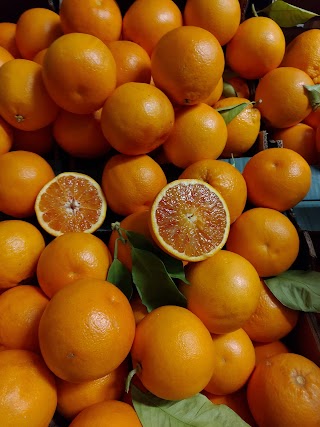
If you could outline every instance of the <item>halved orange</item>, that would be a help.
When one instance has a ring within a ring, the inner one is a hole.
[[[223,247],[228,237],[230,226],[230,217],[226,203],[218,191],[204,181],[196,179],[178,179],[166,185],[156,197],[150,211],[151,218],[150,225],[152,235],[155,241],[162,250],[179,259],[193,262],[203,260],[213,255]]]
[[[79,231],[88,233],[92,233],[98,229],[102,224],[106,216],[107,204],[104,195],[100,186],[94,179],[87,175],[81,173],[71,172],[65,172],[58,175],[44,186],[40,191],[36,199],[35,206],[35,210],[38,221],[42,228],[50,234],[54,236],[58,236],[71,231]]]

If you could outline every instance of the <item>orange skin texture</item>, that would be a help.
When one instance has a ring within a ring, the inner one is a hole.
[[[256,154],[250,158],[243,171],[243,176],[247,184],[248,196],[249,201],[256,206],[269,208],[284,211],[293,207],[305,198],[311,186],[311,170],[309,165],[305,159],[299,154],[291,149],[285,148],[271,148],[273,149],[264,150]]]
[[[303,123],[308,124],[306,125],[310,126],[315,129],[320,125],[320,108],[316,108],[318,109],[311,111],[311,112],[303,121]]]
[[[165,92],[173,103],[180,105],[192,105],[206,100],[218,83],[222,75],[225,63],[223,51],[217,39],[208,30],[193,26],[182,26],[164,35],[154,49],[151,59],[151,67],[152,75],[155,85]]]
[[[53,100],[62,108],[73,113],[84,114],[90,114],[102,107],[106,99],[113,91],[116,85],[116,65],[113,57],[109,49],[101,40],[91,34],[71,33],[62,36],[51,44],[46,53],[43,62],[42,74],[45,86]]]
[[[249,261],[254,266],[260,277],[268,277],[280,274],[290,268],[298,255],[299,247],[299,236],[294,226],[286,216],[277,210],[266,208],[254,208],[246,211],[231,225],[228,239],[226,245],[227,249],[241,255]]]
[[[49,300],[38,287],[30,285],[19,285],[10,289],[0,295],[0,342],[9,349],[21,349],[33,351],[39,353],[38,328],[41,316]]]
[[[49,424],[55,412],[57,401],[57,395],[54,377],[45,364],[40,356],[35,353],[24,350],[6,350],[0,352],[0,365],[2,381],[0,387],[0,419],[4,426],[11,427],[42,427]]]
[[[107,99],[102,109],[101,118],[101,125],[104,136],[109,142],[112,147],[122,154],[131,155],[137,155],[149,153],[160,146],[166,140],[174,125],[174,110],[172,104],[164,93],[159,89],[149,84],[136,82],[128,82],[118,87]]]
[[[72,419],[85,408],[100,402],[107,400],[119,400],[124,393],[125,385],[125,381],[128,374],[128,366],[127,362],[123,362],[119,367],[105,376],[92,381],[87,381],[79,383],[72,383],[56,378],[58,403],[57,401],[57,408],[58,412],[68,419]]]
[[[164,152],[167,159],[176,166],[181,168],[185,168],[197,161],[205,159],[217,159],[221,154],[226,144],[227,138],[227,127],[221,115],[208,105],[203,102],[194,106],[188,107],[182,107],[176,111],[174,125],[172,130],[163,145]]]
[[[187,299],[188,305],[188,309],[200,318],[211,333],[219,334],[223,334],[237,330],[247,321],[254,312],[258,304],[261,289],[261,285],[258,274],[252,265],[242,257],[234,253],[224,250],[220,250],[216,254],[204,261],[188,264],[185,269],[186,277],[191,285],[180,284],[180,289]]]
[[[74,157],[87,158],[94,158],[106,155],[110,149],[110,145],[104,136],[100,125],[101,109],[91,114],[76,114],[61,109],[53,125],[53,134],[56,141],[61,148],[67,153]]]
[[[261,291],[258,305],[256,310],[248,321],[242,327],[253,341],[265,343],[271,343],[284,337],[294,328],[297,323],[299,315],[299,312],[286,307],[278,300],[274,296],[263,281],[262,282],[263,289]]]
[[[51,10],[44,8],[32,8],[24,11],[20,16],[17,22],[16,29],[16,33],[15,37],[18,49],[21,54],[22,58],[32,60],[38,52],[50,46],[51,43],[58,38],[63,35],[60,19],[59,15]]]
[[[264,343],[254,342],[254,346],[256,359],[256,365],[261,362],[268,358],[269,358],[277,354],[286,353],[290,352],[288,348],[282,341],[276,340],[269,343]]]
[[[320,68],[319,64],[320,58],[320,51],[319,47],[320,39],[320,29],[311,29],[300,34],[296,37],[287,45],[285,54],[281,66],[284,67],[294,67],[304,71],[309,75],[315,84],[320,84]]]
[[[270,128],[286,128],[297,124],[306,118],[311,113],[311,106],[304,85],[312,85],[314,84],[310,76],[303,71],[292,67],[279,67],[270,71],[261,78],[256,88],[255,99],[257,107],[260,111],[263,120]]]
[[[320,402],[320,369],[316,364],[303,356],[292,353],[283,353],[275,356],[260,363],[256,368],[248,383],[247,395],[249,406],[254,417],[260,427],[267,427],[271,426],[284,427],[290,426],[295,427],[303,425],[307,427],[314,427],[320,423],[319,400]]]
[[[37,63],[41,65],[43,65],[44,57],[46,53],[48,48],[45,48],[41,50],[37,53],[35,55],[32,60]]]
[[[52,149],[54,145],[53,133],[52,128],[52,124],[34,131],[24,131],[19,129],[13,128],[13,150],[17,150],[30,151],[39,155],[43,156],[49,153]]]
[[[67,232],[48,243],[40,257],[37,266],[37,278],[40,286],[44,293],[51,298],[54,294],[64,287],[79,279],[86,278],[105,279],[111,262],[111,256],[107,247],[103,241],[92,234],[80,232]]]
[[[213,370],[213,348],[210,334],[199,318],[185,308],[174,306],[163,306],[153,310],[137,324],[135,337],[131,352],[132,359],[134,368],[139,364],[137,375],[145,387],[152,393],[161,398],[171,400],[180,400],[191,396],[201,391],[210,380]]]
[[[158,193],[167,183],[166,177],[160,165],[148,155],[133,156],[129,156],[122,154],[116,154],[109,159],[106,164],[103,171],[101,185],[110,209],[117,214],[125,216],[138,211],[143,210],[149,207]]]
[[[38,260],[45,246],[45,242],[43,237],[39,230],[33,225],[25,221],[19,220],[6,220],[0,222],[0,231],[1,245],[2,249],[0,255],[0,288],[5,289],[13,287],[17,285],[24,280],[32,277],[35,273]]]
[[[244,209],[247,198],[247,192],[246,183],[241,173],[234,167],[230,164],[219,160],[206,159],[194,163],[186,168],[178,178],[191,178],[200,179],[208,183],[218,191],[224,199],[229,210],[230,216],[230,223],[232,223],[240,216]]]
[[[150,56],[161,37],[171,30],[182,26],[183,22],[181,12],[177,5],[171,0],[164,0],[160,1],[154,0],[140,0],[133,2],[123,17],[123,40],[130,40],[142,46]]]
[[[220,98],[222,94],[223,90],[223,78],[221,77],[214,89],[212,91],[208,98],[207,98],[202,102],[208,105],[213,106]]]
[[[134,315],[136,323],[136,326],[148,313],[146,306],[142,303],[142,302],[141,298],[136,294],[131,298],[130,302]]]
[[[0,46],[0,67],[6,62],[10,61],[10,60],[14,59],[13,55],[6,49],[4,47]]]
[[[246,332],[241,328],[237,330],[226,334],[212,335],[214,350],[214,364],[215,368],[212,376],[209,382],[205,388],[206,391],[217,395],[225,395],[236,392],[246,384],[255,366],[255,353],[253,344]]]
[[[306,161],[310,165],[316,164],[318,160],[318,156],[316,146],[316,130],[310,126],[304,123],[300,123],[288,128],[276,130],[273,133],[273,140],[283,140],[283,147],[290,149],[296,152],[302,156]]]
[[[132,406],[124,402],[113,400],[109,400],[91,406],[85,409],[74,419],[70,425],[70,427],[88,427],[93,424],[96,427],[104,427],[108,423],[113,426],[118,426],[142,427],[142,426],[136,413]]]
[[[87,278],[78,280],[66,286],[54,295],[48,304],[41,318],[39,328],[39,339],[41,352],[45,361],[49,368],[55,375],[64,380],[75,383],[97,379],[106,375],[118,367],[127,357],[133,342],[135,331],[135,319],[129,302],[123,293],[111,283],[97,279]]]
[[[236,32],[234,36],[227,45],[226,50],[226,61],[232,70],[245,79],[258,79],[262,77],[268,72],[278,67],[282,61],[285,51],[285,38],[282,30],[278,24],[270,18],[264,17],[252,17],[242,22]]]
[[[320,152],[320,125],[316,130],[316,147],[319,154]]]
[[[58,111],[58,107],[46,91],[42,78],[42,67],[35,62],[24,59],[14,59],[3,64],[0,69],[0,114],[12,126],[22,130],[32,131],[46,126],[53,122],[57,115]]]
[[[224,158],[228,158],[232,156],[236,157],[240,157],[250,149],[256,141],[261,125],[260,120],[261,116],[259,110],[252,105],[248,99],[237,97],[227,97],[220,100],[212,106],[216,109],[224,108],[232,106],[236,106],[243,103],[249,103],[233,120],[227,124],[227,129],[228,135],[225,147],[221,155]]]
[[[4,47],[5,49],[11,53],[14,58],[19,58],[22,56],[21,55],[17,47],[15,36],[16,34],[16,28],[17,24],[16,23],[6,22],[1,22],[0,25],[0,46]]]
[[[191,25],[203,28],[211,32],[218,40],[222,46],[228,43],[234,36],[240,24],[241,12],[240,6],[238,0],[187,0],[183,14],[185,25]]]
[[[0,155],[6,153],[11,149],[13,142],[13,129],[5,120],[0,117]]]
[[[62,6],[62,3],[59,12],[62,28],[65,34],[73,32],[90,34],[95,36],[105,43],[119,39],[121,34],[122,20],[121,12],[115,0],[102,0],[98,2],[93,0],[89,0],[80,3],[76,0],[66,0]]]
[[[29,217],[34,214],[34,206],[37,195],[44,185],[56,176],[53,170],[49,163],[43,158],[37,154],[25,151],[11,151],[0,156],[0,211],[17,218],[24,218]]]

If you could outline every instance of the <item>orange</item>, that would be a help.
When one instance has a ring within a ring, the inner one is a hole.
[[[180,10],[173,0],[135,0],[130,6],[124,15],[123,20],[123,39],[132,41],[140,45],[151,55],[156,45],[163,35],[174,29],[182,26],[182,15]]]
[[[310,113],[303,121],[303,123],[308,124],[306,125],[310,126],[315,129],[320,125],[320,108],[318,108],[314,110],[310,112]]]
[[[84,114],[89,114],[101,108],[106,99],[113,91],[116,85],[116,65],[113,57],[107,46],[99,39],[93,35],[78,33],[70,33],[62,36],[53,42],[49,47],[45,55],[43,62],[43,78],[45,86],[52,99],[62,108],[73,113]]]
[[[261,116],[259,111],[247,98],[233,97],[226,97],[228,98],[221,99],[212,106],[216,109],[223,109],[232,107],[244,103],[248,104],[240,113],[227,124],[227,129],[228,135],[225,147],[220,157],[228,158],[232,156],[235,157],[240,157],[246,153],[253,145],[257,139],[260,128],[260,118]]]
[[[258,16],[244,20],[238,28],[233,38],[229,42],[226,47],[226,61],[230,68],[240,76],[246,79],[258,79],[264,76],[268,72],[278,67],[282,61],[285,51],[285,47],[286,43],[284,33],[278,24],[273,19],[266,17]]]
[[[172,129],[174,122],[174,110],[172,104],[164,93],[159,89],[149,84],[136,82],[128,82],[118,87],[107,99],[103,107],[101,117],[101,126],[104,135],[112,147],[121,153],[129,155],[137,155],[149,153],[161,145],[167,138]]]
[[[226,246],[228,250],[237,253],[247,259],[256,269],[260,277],[266,277],[278,275],[290,268],[297,256],[299,251],[299,237],[296,229],[289,219],[279,211],[272,209],[259,207],[247,210],[231,225],[229,235]]]
[[[100,123],[101,113],[101,109],[89,114],[76,114],[61,109],[53,125],[53,135],[58,145],[67,153],[74,157],[87,158],[93,158],[105,155],[110,150],[110,146],[103,134]]]
[[[116,369],[105,376],[95,380],[78,383],[72,383],[56,378],[58,403],[57,408],[58,412],[68,419],[73,419],[80,412],[84,409],[99,402],[107,400],[119,400],[123,395],[125,387],[125,381],[128,374],[128,367],[126,362],[124,362]]]
[[[235,76],[232,74],[230,77],[224,76],[225,82],[232,86],[234,93],[230,96],[234,96],[235,94],[240,98],[244,98],[249,99],[251,94],[250,95],[250,90],[247,81],[241,77]]]
[[[0,222],[0,239],[1,243],[0,262],[0,288],[10,288],[31,277],[35,274],[37,263],[41,253],[45,247],[45,242],[43,237],[39,230],[32,224],[21,220],[5,220]]]
[[[209,97],[202,102],[211,106],[215,104],[220,98],[222,94],[223,90],[223,78],[221,77],[209,96]]]
[[[122,154],[116,154],[107,161],[103,170],[102,181],[102,188],[107,200],[108,205],[113,212],[120,215],[125,216],[150,206],[158,193],[167,183],[166,177],[160,165],[148,155],[133,156],[129,156]]]
[[[37,195],[35,202],[35,210],[38,222],[45,231],[54,236],[58,236],[67,232],[75,231],[92,233],[98,229],[104,221],[106,214],[107,207],[104,195],[100,186],[96,181],[89,176],[85,174],[74,172],[63,172],[51,180],[41,188]]]
[[[3,48],[5,47],[0,46],[0,67],[5,63],[15,58],[13,56],[7,49]]]
[[[225,250],[221,250],[209,259],[196,263],[189,263],[185,268],[186,276],[191,285],[180,284],[180,289],[187,298],[188,308],[190,310],[199,317],[212,334],[223,334],[237,330],[247,321],[254,312],[258,304],[261,288],[261,284],[257,273],[253,266],[245,259],[237,254]]]
[[[150,231],[148,222],[150,213],[147,208],[133,213],[128,215],[120,222],[120,226],[122,229],[132,231],[141,234],[151,241],[152,239]],[[130,244],[128,242],[124,243],[119,239],[117,242],[117,258],[124,264],[127,269],[131,271],[132,267],[131,248]],[[120,237],[118,231],[113,230],[109,239],[108,246],[113,258],[115,253],[115,246],[116,240]],[[125,232],[121,232],[123,237],[126,238]]]
[[[149,55],[142,46],[134,42],[125,40],[116,40],[118,41],[109,42],[108,46],[115,60],[117,68],[117,87],[128,82],[133,82],[150,83],[151,79],[151,61]]]
[[[254,417],[260,427],[267,427],[271,426],[284,427],[297,427],[301,426],[310,427],[314,427],[320,424],[320,414],[319,410],[320,392],[320,370],[318,366],[310,360],[303,356],[292,353],[283,353],[275,356],[262,362],[258,365],[249,381],[247,394],[249,406]]]
[[[47,161],[37,154],[25,151],[11,151],[0,156],[0,211],[8,215],[18,218],[22,218],[31,216],[35,213],[34,206],[37,195],[42,187],[54,177],[53,169]]]
[[[281,66],[286,67],[294,67],[304,71],[309,75],[315,84],[320,84],[320,69],[319,65],[320,55],[319,47],[320,39],[320,29],[310,29],[299,34],[287,45],[285,54]]]
[[[245,208],[247,197],[247,192],[246,183],[241,173],[232,165],[224,161],[218,160],[206,159],[194,163],[186,168],[179,177],[181,179],[188,178],[199,179],[205,181],[217,190],[224,199],[229,211],[231,224],[238,218]]]
[[[106,43],[113,40],[118,40],[121,34],[122,20],[121,13],[116,1],[112,0],[101,0],[98,2],[94,0],[78,1],[80,0],[66,0],[63,4],[61,3],[59,14],[60,16],[62,28],[65,34],[68,33],[84,33],[93,35],[100,39],[102,42]]]
[[[13,127],[13,143],[12,150],[19,150],[30,151],[39,155],[43,156],[51,152],[54,146],[54,140],[53,136],[52,125],[49,125],[42,128],[38,129],[34,131],[24,131]]]
[[[201,103],[190,107],[182,107],[176,111],[174,126],[163,146],[164,152],[169,162],[180,168],[185,168],[197,161],[207,159],[217,159],[221,154],[226,144],[227,138],[227,127],[221,115],[208,105],[204,103]]]
[[[316,136],[316,130],[304,123],[300,123],[298,124],[287,128],[276,130],[273,132],[272,136],[274,140],[282,140],[284,148],[290,149],[298,153],[305,159],[308,164],[312,165],[317,163]]]
[[[10,52],[14,58],[17,58],[21,56],[16,44],[16,40],[15,38],[16,32],[16,28],[17,24],[16,23],[8,22],[0,22],[0,45]]]
[[[184,24],[187,25],[197,26],[205,29],[211,32],[218,40],[221,45],[224,45],[230,41],[234,36],[240,24],[241,12],[240,5],[238,0],[187,0],[185,6],[183,14],[184,20]]]
[[[277,354],[284,353],[288,353],[289,351],[288,347],[282,342],[278,340],[276,340],[271,342],[265,343],[254,342],[254,346],[256,359],[256,365],[261,362],[268,358],[269,358]]]
[[[163,36],[157,44],[152,54],[151,61],[151,67],[152,75],[155,85],[165,92],[173,102],[179,105],[192,105],[206,100],[218,83],[222,75],[225,63],[223,51],[217,39],[208,31],[199,27],[184,25],[173,30]]]
[[[230,218],[227,206],[219,192],[206,182],[198,179],[178,179],[167,184],[159,193],[152,204],[150,212],[150,228],[154,241],[163,250],[176,258],[186,261],[200,261],[215,255],[224,245],[228,236],[230,225]]]
[[[285,337],[296,325],[298,318],[299,312],[284,306],[271,292],[262,280],[262,288],[258,305],[255,312],[253,313],[251,317],[243,326],[244,329],[252,340],[257,342],[270,343]]]
[[[95,236],[87,233],[79,232],[68,232],[50,241],[43,251],[39,259],[37,266],[37,278],[41,288],[50,298],[62,288],[79,279],[86,278],[92,278],[104,280],[106,277],[110,262],[110,254],[108,248],[102,240]]]
[[[34,56],[40,51],[50,46],[51,43],[63,34],[59,15],[53,11],[42,7],[37,8],[35,7],[24,11],[20,16],[17,22],[15,39],[16,39],[17,46],[22,57],[26,59],[33,60]]]
[[[42,67],[35,62],[24,59],[14,59],[3,64],[0,70],[0,114],[7,122],[18,129],[30,131],[39,129],[48,125],[53,122],[58,112],[58,108],[45,89],[42,77]]]
[[[30,285],[19,285],[8,290],[0,295],[0,343],[4,345],[9,349],[21,349],[39,352],[38,329],[41,316],[49,300],[38,287]]]
[[[213,359],[214,351],[210,334],[199,318],[185,308],[174,306],[163,306],[153,310],[138,323],[135,337],[131,351],[133,365],[137,370],[137,375],[145,387],[152,393],[161,398],[169,400],[178,400],[188,398],[201,391],[209,381],[214,369]]]
[[[125,360],[131,348],[135,332],[135,322],[132,310],[129,302],[125,296],[117,287],[106,281],[92,278],[84,278],[76,281],[61,289],[50,300],[41,318],[39,328],[39,338],[41,353],[49,369],[58,377],[69,382],[79,382],[93,380],[103,377],[115,369]]]
[[[304,86],[314,84],[312,80],[304,71],[291,67],[280,67],[270,71],[259,80],[255,93],[255,100],[257,103],[257,108],[260,110],[263,121],[269,126],[273,128],[286,128],[294,125],[305,119],[311,113],[311,105]]]
[[[111,426],[118,426],[143,427],[134,409],[129,404],[115,400],[110,400],[95,404],[85,409],[74,419],[70,425],[70,427],[89,427],[93,425],[96,427],[104,427],[107,423]]]
[[[5,120],[0,117],[0,155],[1,155],[8,152],[11,148],[13,143],[13,129]]]
[[[33,60],[35,62],[41,64],[39,65],[43,65],[44,57],[46,53],[48,48],[45,48],[41,50],[33,57],[32,61]]]
[[[316,148],[319,154],[320,152],[320,124],[316,130]]]
[[[145,305],[143,304],[141,299],[138,294],[136,294],[131,298],[130,303],[134,314],[136,325],[148,314],[148,311]]]
[[[285,148],[273,148],[259,152],[249,159],[243,171],[243,176],[247,183],[248,197],[250,202],[259,207],[265,207],[275,209],[280,211],[284,211],[293,207],[305,198],[310,188],[311,184],[311,170],[306,160],[299,154],[291,149]]]
[[[241,328],[231,332],[218,335],[212,335],[214,351],[214,364],[215,368],[212,376],[208,384],[206,385],[205,390],[218,395],[226,395],[237,391],[245,385],[255,367],[255,352],[252,342],[246,332]]]
[[[43,427],[49,424],[55,412],[57,401],[57,395],[54,377],[38,354],[24,350],[8,350],[0,352],[0,368],[1,372],[0,397],[0,418],[2,426],[11,427]]]

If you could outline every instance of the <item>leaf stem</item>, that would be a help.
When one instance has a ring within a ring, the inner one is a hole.
[[[132,379],[134,376],[136,374],[140,372],[142,368],[140,364],[138,363],[136,367],[137,368],[132,369],[129,373],[126,380],[125,387],[125,392],[128,393],[129,391]]]

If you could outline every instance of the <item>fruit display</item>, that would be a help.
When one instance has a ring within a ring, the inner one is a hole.
[[[27,4],[11,0],[0,4],[0,427],[148,427],[181,426],[318,427],[320,423],[320,220],[320,7],[312,2],[272,0],[31,0]]]

